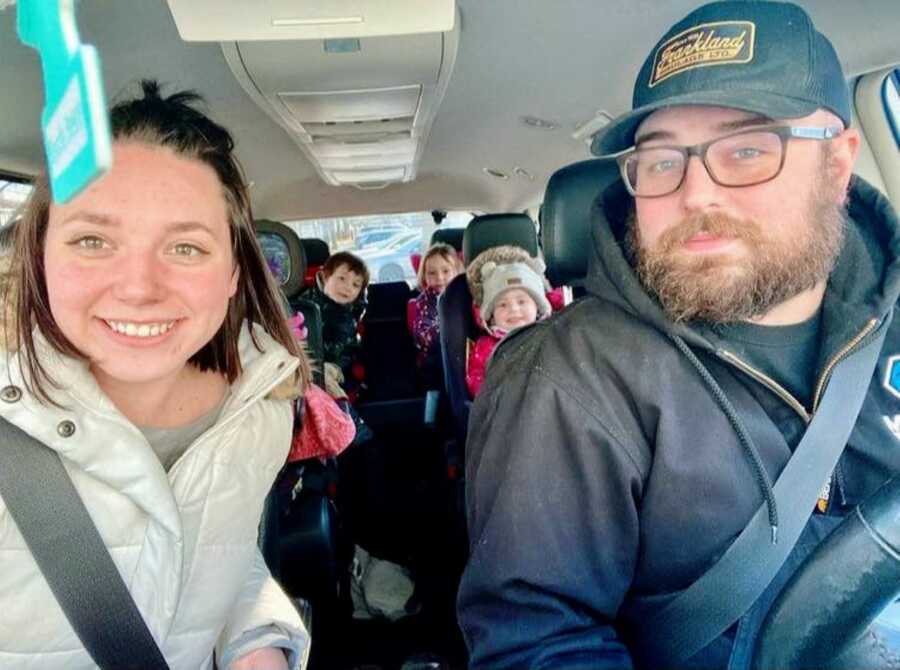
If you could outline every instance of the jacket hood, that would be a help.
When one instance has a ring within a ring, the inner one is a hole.
[[[823,310],[825,337],[822,344],[823,354],[839,347],[857,333],[868,320],[887,315],[900,296],[900,233],[897,217],[886,197],[861,178],[854,176],[850,185],[847,212],[847,227],[844,246],[828,281]],[[667,334],[680,337],[690,345],[708,349],[715,348],[711,329],[689,324],[674,323],[666,316],[658,302],[642,286],[624,250],[625,227],[628,214],[633,202],[621,182],[617,181],[603,192],[593,205],[592,246],[590,250],[586,286],[589,293],[616,304]]]

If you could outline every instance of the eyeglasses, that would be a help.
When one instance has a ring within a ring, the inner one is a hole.
[[[784,165],[786,144],[789,139],[831,140],[842,132],[838,126],[821,128],[778,126],[745,130],[691,146],[656,146],[645,148],[635,147],[617,157],[622,177],[629,192],[635,197],[650,198],[666,196],[678,190],[684,181],[690,156],[698,156],[713,182],[724,187],[742,187],[760,184],[771,180],[779,175]]]

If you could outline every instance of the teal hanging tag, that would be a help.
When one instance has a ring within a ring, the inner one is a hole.
[[[22,42],[38,50],[41,57],[45,88],[45,104],[42,116],[42,128],[53,200],[61,204],[69,200],[111,168],[112,161],[111,136],[104,97],[98,53],[94,47],[80,43],[75,19],[73,0],[18,0],[18,33]]]

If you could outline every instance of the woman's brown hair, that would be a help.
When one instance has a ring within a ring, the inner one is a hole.
[[[117,103],[110,112],[113,141],[132,141],[169,148],[179,156],[201,161],[213,169],[221,183],[229,219],[233,258],[239,273],[237,292],[230,300],[224,321],[214,337],[187,361],[200,369],[221,372],[232,384],[242,372],[238,347],[239,332],[245,321],[259,324],[267,333],[301,361],[297,373],[298,391],[303,392],[310,379],[309,361],[288,327],[282,301],[253,231],[251,206],[242,169],[233,153],[234,142],[229,132],[194,107],[203,100],[197,93],[185,90],[162,98],[158,82],[147,80],[141,82],[143,97]],[[7,318],[6,338],[7,349],[18,349],[23,357],[26,382],[40,399],[49,400],[46,385],[55,386],[54,380],[39,360],[32,331],[35,326],[51,346],[63,354],[84,359],[84,355],[61,332],[50,311],[44,265],[44,248],[50,209],[51,195],[45,173],[37,179],[21,220],[17,222],[14,249],[4,297],[8,312],[14,304],[14,319]],[[251,337],[258,350],[262,348],[251,330]]]

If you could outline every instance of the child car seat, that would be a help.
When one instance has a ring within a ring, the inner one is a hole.
[[[337,514],[330,491],[336,486],[337,470],[333,460],[309,459],[285,465],[268,497],[260,526],[259,546],[271,572],[290,595],[307,599],[313,606],[314,618],[336,607],[340,558]],[[303,312],[307,331],[306,348],[313,362],[314,380],[319,386],[323,384],[321,363],[323,352],[321,314],[317,305],[297,297],[304,288],[306,265],[305,251],[294,231],[283,224],[267,220],[253,222],[256,234],[269,267],[281,289],[290,313]]]
[[[322,319],[319,307],[315,303],[298,298],[306,286],[305,282],[308,275],[308,262],[306,254],[306,246],[293,230],[281,223],[269,220],[256,220],[254,226],[263,253],[287,303],[286,307],[289,314],[302,313],[307,331],[305,346],[311,360],[315,384],[322,386],[324,382],[322,362],[324,355],[324,342],[322,336]]]
[[[300,242],[306,255],[306,269],[304,279],[304,288],[309,288],[315,286],[316,280],[316,276],[330,255],[330,249],[327,243],[323,240],[315,238],[300,238]]]
[[[475,340],[480,333],[472,314],[472,301],[465,275],[461,275],[453,279],[445,290],[438,304],[441,326],[440,332],[443,360],[445,385],[455,426],[456,437],[460,444],[464,444],[467,431],[468,416],[471,403],[465,381],[468,342]],[[486,249],[505,244],[519,246],[533,256],[538,254],[537,234],[534,222],[525,214],[511,213],[507,214],[492,214],[475,217],[464,230],[462,247],[464,258],[473,259]]]

